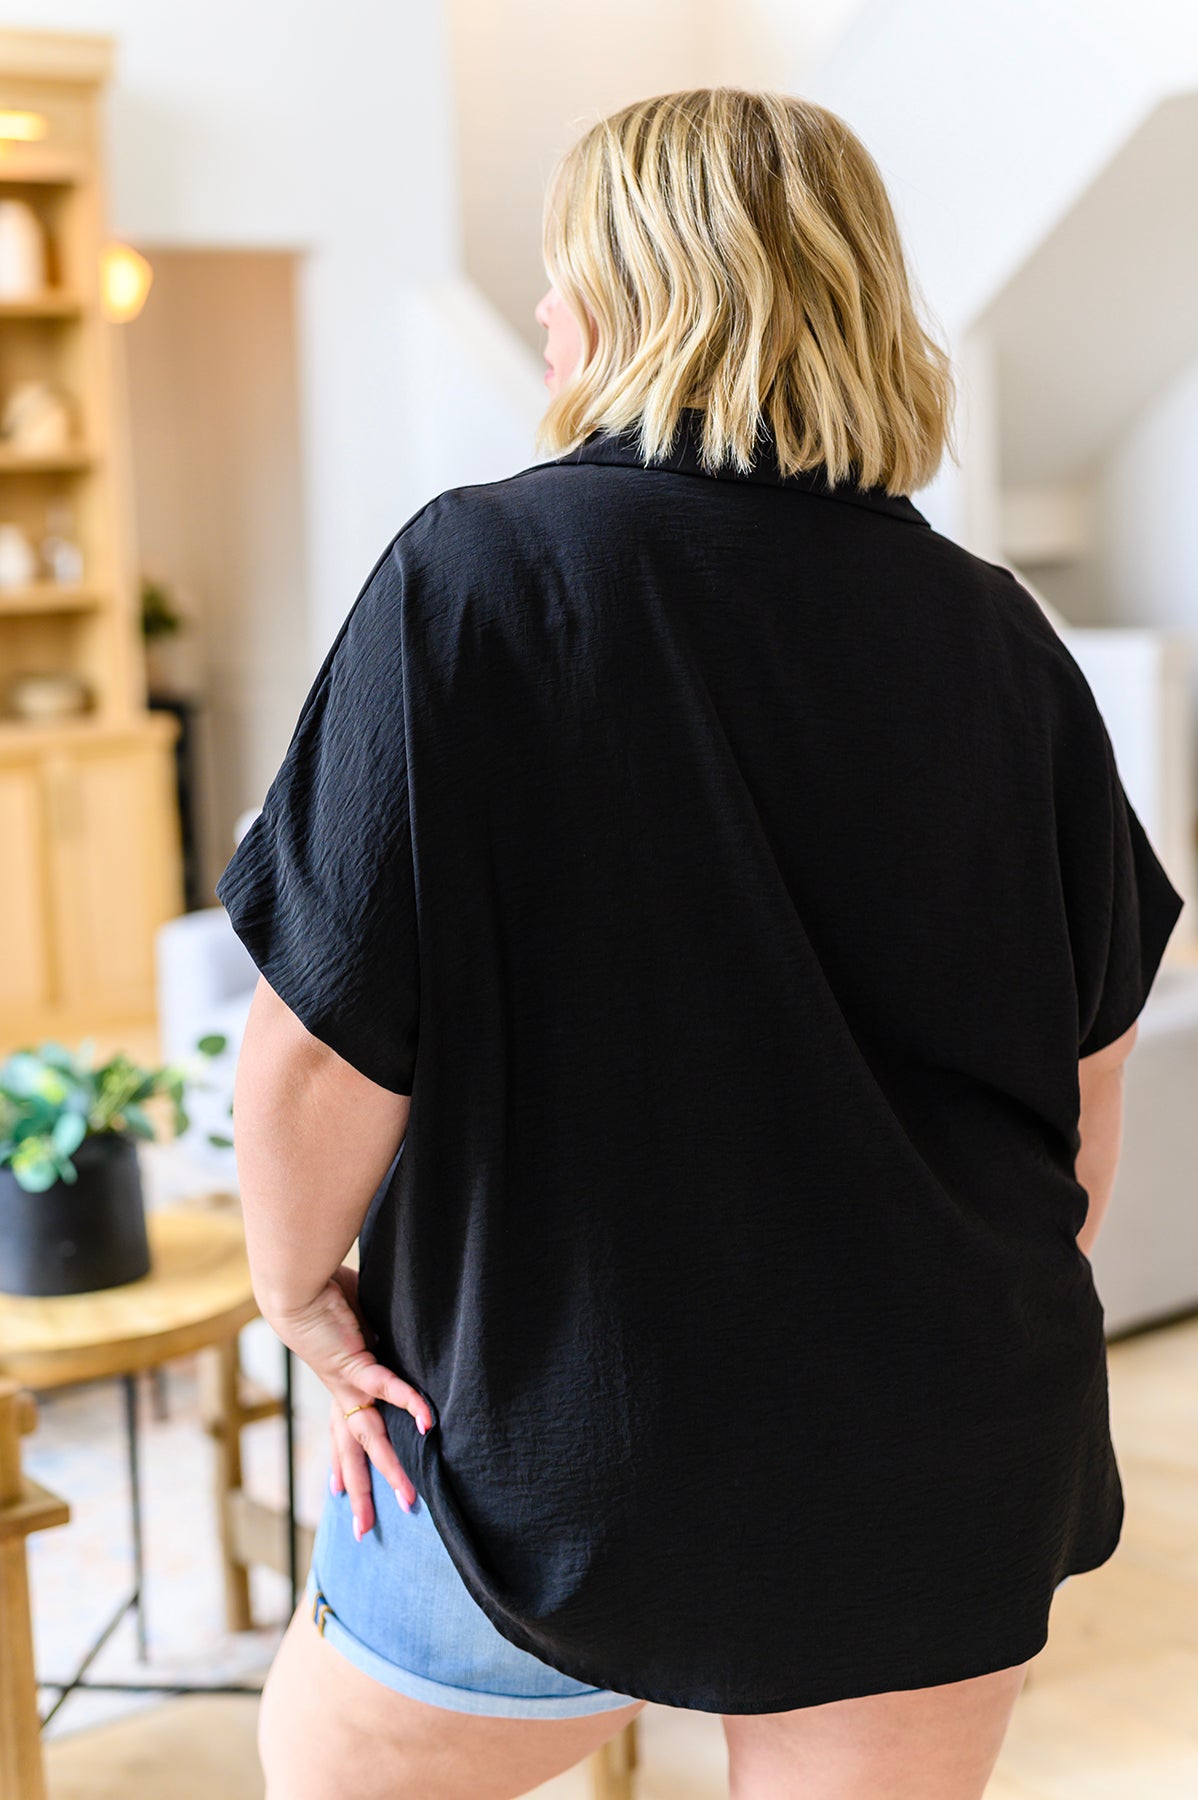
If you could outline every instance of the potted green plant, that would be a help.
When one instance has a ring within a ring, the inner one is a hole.
[[[198,1067],[227,1047],[225,1037],[214,1033],[197,1040],[197,1059],[146,1069],[121,1052],[96,1065],[90,1040],[73,1052],[55,1041],[17,1050],[0,1065],[0,1291],[28,1295],[70,1294],[123,1285],[148,1273],[150,1263],[137,1142],[159,1137],[151,1113],[165,1105],[176,1134],[189,1128],[185,1100],[188,1084],[199,1085]],[[227,1147],[231,1139],[209,1132],[210,1142]]]
[[[181,686],[181,674],[176,655],[188,627],[188,619],[177,605],[172,590],[163,580],[143,574],[140,587],[142,636],[145,648],[148,684],[152,692],[168,696]]]

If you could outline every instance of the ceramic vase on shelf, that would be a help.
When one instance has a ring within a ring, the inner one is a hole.
[[[37,556],[32,544],[21,526],[13,522],[0,522],[0,589],[20,588],[33,582],[37,573]]]
[[[30,455],[52,455],[69,449],[76,435],[76,408],[71,395],[57,383],[39,378],[31,378],[17,382],[7,394],[0,417],[0,436],[9,448]]]
[[[40,546],[41,559],[48,579],[58,585],[79,584],[84,578],[84,556],[81,548],[73,536],[71,506],[66,500],[52,502],[47,508],[47,530]]]
[[[45,231],[35,210],[27,201],[17,198],[2,198],[0,202],[0,301],[15,301],[37,298],[47,287],[47,248]]]

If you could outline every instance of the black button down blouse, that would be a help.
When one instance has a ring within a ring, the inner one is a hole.
[[[383,1406],[390,1435],[471,1594],[508,1640],[576,1679],[675,1706],[755,1713],[961,1679],[1026,1660],[1043,1647],[1053,1587],[1112,1556],[1124,1510],[1108,1421],[1103,1309],[1077,1236],[1088,1202],[1075,1176],[1080,1058],[1118,1037],[1138,1016],[1182,905],[1124,792],[1105,725],[1078,665],[1020,582],[936,532],[908,498],[780,472],[768,435],[751,474],[700,470],[697,413],[688,413],[675,451],[645,468],[630,434],[595,433],[579,450],[502,480],[444,491],[410,518],[382,554],[320,667],[263,807],[216,890],[259,969],[307,1028],[377,1084],[413,1096],[407,1138],[362,1230],[361,1296],[381,1358],[428,1397],[435,1427],[422,1440],[408,1414]]]

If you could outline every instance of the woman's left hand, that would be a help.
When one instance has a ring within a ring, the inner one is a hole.
[[[343,1264],[304,1312],[268,1319],[276,1334],[319,1378],[332,1395],[332,1490],[348,1492],[353,1512],[355,1535],[359,1540],[374,1524],[370,1467],[372,1463],[395,1492],[399,1503],[409,1511],[416,1498],[416,1489],[398,1459],[374,1402],[380,1398],[411,1413],[422,1436],[433,1423],[428,1403],[418,1391],[375,1359],[366,1343],[365,1328],[358,1311],[356,1270]]]

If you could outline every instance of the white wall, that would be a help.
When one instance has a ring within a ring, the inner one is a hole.
[[[530,349],[543,344],[543,334],[531,314],[545,287],[540,252],[542,203],[546,181],[559,155],[595,119],[638,97],[699,83],[703,79],[702,0],[604,0],[603,8],[582,12],[553,0],[448,0],[456,97],[457,154],[461,179],[463,267]]]
[[[729,84],[797,92],[805,92],[808,73],[836,42],[870,0],[811,0],[799,6],[794,0],[705,0],[705,26],[709,55],[716,60],[716,71],[708,79]]]
[[[1095,551],[1104,575],[1098,598],[1102,621],[1170,625],[1198,632],[1198,540],[1195,499],[1198,489],[1198,359],[1142,415],[1099,472],[1094,491]]]
[[[474,284],[459,276],[408,288],[397,321],[397,338],[403,359],[403,382],[415,414],[422,420],[420,475],[426,498],[453,486],[490,480],[543,459],[532,441],[546,401],[543,358],[516,335]]]
[[[960,0],[870,0],[808,76],[810,96],[845,116],[882,167],[918,280],[957,358],[969,323],[1162,94],[1198,84],[1198,11],[1183,0],[1147,0],[1133,8],[1123,0],[995,0],[985,5],[962,5]],[[950,463],[918,502],[937,527],[965,542],[962,480]]]
[[[295,306],[296,258],[281,252],[165,250],[148,246],[155,273],[150,299],[140,317],[124,330],[141,568],[168,583],[189,625],[171,644],[178,682],[204,699],[197,726],[200,867],[211,888],[232,851],[231,824],[245,808],[258,804],[284,752],[314,671],[302,619],[306,564]]]
[[[5,24],[113,34],[119,41],[118,69],[110,101],[111,221],[115,233],[139,244],[198,248],[249,247],[303,251],[298,317],[309,594],[296,597],[296,624],[314,657],[323,651],[386,539],[424,499],[417,422],[404,389],[396,323],[408,283],[449,274],[457,262],[456,204],[446,47],[441,8],[424,0],[340,0],[336,7],[300,0],[30,0],[24,9],[5,8]]]
[[[790,0],[606,0],[601,9],[581,13],[554,0],[446,0],[452,41],[464,269],[523,341],[539,352],[543,337],[531,313],[544,288],[539,246],[544,188],[557,158],[592,121],[634,100],[674,89],[711,84],[794,87],[811,61],[859,9],[864,0],[821,0],[799,7]]]
[[[1175,677],[1189,701],[1186,723],[1177,722],[1158,754],[1188,761],[1190,784],[1171,783],[1168,769],[1161,773],[1160,792],[1171,794],[1174,818],[1161,820],[1161,835],[1155,841],[1170,854],[1169,866],[1186,884],[1187,897],[1196,896],[1194,794],[1198,792],[1198,536],[1194,498],[1198,490],[1198,363],[1196,359],[1142,414],[1095,472],[1091,493],[1092,538],[1086,564],[1090,577],[1094,622],[1170,629],[1187,649]],[[1179,935],[1198,936],[1198,922],[1190,913],[1179,926]],[[1131,685],[1121,670],[1121,686]],[[1133,663],[1127,673],[1134,682]]]

